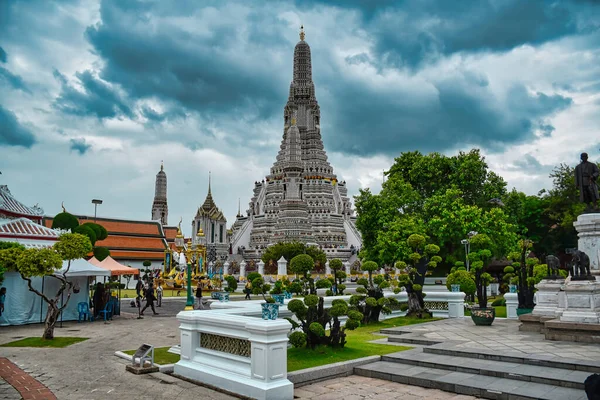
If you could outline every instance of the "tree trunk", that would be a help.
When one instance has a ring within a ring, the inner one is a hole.
[[[53,302],[48,304],[47,315],[45,319],[45,323],[44,332],[42,338],[48,340],[52,340],[54,337],[54,331],[55,325],[58,320],[60,313],[60,311],[55,302]]]

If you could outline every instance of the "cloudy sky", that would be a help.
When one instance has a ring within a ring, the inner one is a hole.
[[[510,185],[531,194],[550,184],[547,174],[558,162],[577,163],[580,151],[589,151],[593,160],[600,159],[600,3],[596,1],[506,0],[440,1],[426,0],[236,1],[214,0],[135,1],[131,0],[27,1],[1,0],[0,13],[0,183],[8,184],[15,197],[29,205],[39,203],[50,216],[58,212],[62,200],[70,212],[93,214],[92,198],[105,200],[98,212],[100,216],[150,219],[155,176],[163,159],[168,178],[169,223],[176,224],[182,216],[186,227],[206,195],[209,169],[212,173],[213,196],[232,224],[240,197],[243,210],[250,198],[254,181],[264,178],[277,153],[283,129],[283,112],[292,76],[293,49],[302,23],[312,50],[313,76],[321,109],[323,141],[338,177],[347,182],[352,195],[364,186],[379,191],[382,173],[403,150],[438,151],[447,154],[480,146],[492,168],[506,178]]]

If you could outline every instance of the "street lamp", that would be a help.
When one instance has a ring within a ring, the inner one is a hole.
[[[478,234],[478,232],[474,231],[472,231],[468,233],[468,238],[466,239],[461,240],[461,245],[462,243],[465,247],[466,259],[466,268],[468,272],[470,269],[469,252],[470,254],[470,241],[472,237]]]
[[[94,219],[94,223],[96,223],[97,210],[97,206],[102,204],[103,202],[102,200],[98,199],[93,199],[92,202],[94,204],[95,208]]]

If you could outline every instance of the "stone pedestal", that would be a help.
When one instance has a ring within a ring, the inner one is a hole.
[[[561,322],[586,323],[593,324],[600,324],[600,281],[570,281],[564,286],[564,290],[566,297],[566,307],[560,319]]]
[[[223,265],[223,275],[225,275],[225,276],[230,274],[229,270],[230,264],[227,260]]]
[[[260,275],[264,275],[264,270],[265,264],[262,260],[258,262],[258,272]]]
[[[518,303],[518,294],[516,293],[505,293],[504,296],[506,303],[507,319],[518,319],[517,313]]]
[[[277,278],[279,279],[283,279],[287,278],[287,260],[282,256],[277,262],[278,269]]]
[[[344,263],[346,276],[346,281],[350,281],[351,275],[351,266],[349,262],[346,262]]]
[[[465,293],[459,292],[448,292],[446,294],[448,298],[448,318],[464,318],[464,303]]]
[[[325,264],[325,272],[326,276],[330,276],[331,274],[331,270],[329,261],[328,260]]]
[[[562,315],[566,305],[565,291],[561,291],[565,284],[565,279],[561,278],[559,279],[544,279],[536,285],[537,292],[536,293],[537,301],[532,313],[535,316],[557,318]]]
[[[240,281],[241,279],[246,277],[246,267],[247,265],[245,261],[242,261],[240,264],[240,275],[239,273]]]
[[[582,251],[588,255],[590,259],[590,268],[591,272],[596,278],[596,280],[600,280],[600,213],[590,213],[580,215],[574,223],[574,226],[578,233],[578,250]]]

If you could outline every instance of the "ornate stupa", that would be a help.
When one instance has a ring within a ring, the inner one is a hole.
[[[211,178],[209,173],[208,192],[204,202],[197,210],[196,214],[192,222],[192,238],[201,228],[204,233],[206,238],[206,243],[209,249],[214,248],[214,254],[212,254],[212,258],[218,259],[222,256],[227,256],[229,253],[229,239],[226,226],[227,222],[225,216],[217,206],[212,196],[211,185]]]
[[[255,182],[254,192],[245,216],[239,214],[233,226],[232,248],[234,253],[243,254],[246,259],[258,258],[267,246],[280,242],[298,241],[322,247],[330,258],[337,257],[347,260],[361,244],[361,238],[354,225],[355,219],[347,193],[345,182],[339,182],[328,160],[322,141],[320,125],[320,109],[316,98],[314,84],[312,80],[311,53],[302,27],[299,40],[295,47],[294,54],[293,79],[290,85],[288,101],[284,108],[284,123],[283,136],[279,152],[269,174],[261,182]]]
[[[160,221],[163,226],[168,225],[168,216],[167,193],[167,177],[164,171],[164,166],[162,162],[161,163],[160,171],[156,174],[155,191],[155,195],[152,208],[152,220]]]

